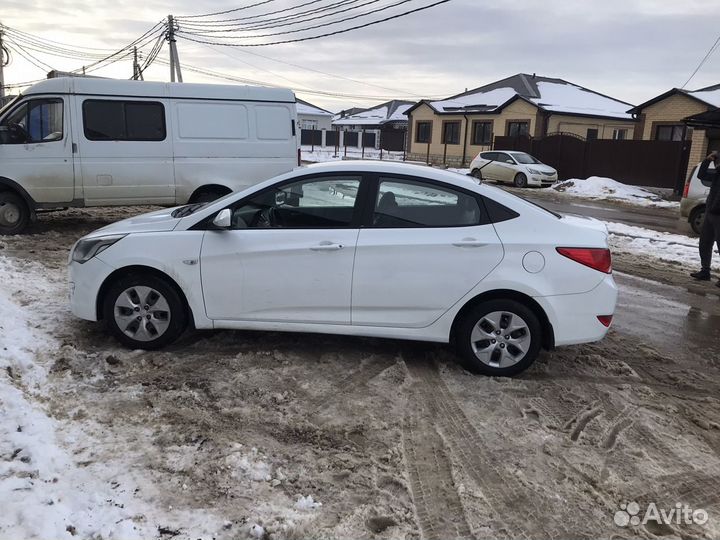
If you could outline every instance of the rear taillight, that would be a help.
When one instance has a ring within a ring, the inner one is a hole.
[[[601,316],[596,316],[600,323],[602,323],[605,327],[609,327],[611,325],[613,317],[612,315],[605,315]]]
[[[691,178],[688,178],[684,186],[683,194],[682,198],[686,198],[688,197],[691,180]]]
[[[566,257],[574,261],[604,273],[608,274],[612,272],[612,267],[611,254],[609,249],[597,248],[556,248],[557,252]]]

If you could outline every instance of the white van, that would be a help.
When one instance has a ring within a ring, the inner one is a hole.
[[[37,210],[69,207],[152,204],[169,206],[211,200],[291,170],[300,164],[295,96],[291,90],[242,86],[130,81],[93,78],[68,77],[45,80],[34,85],[0,111],[0,234],[20,233],[34,217]]]

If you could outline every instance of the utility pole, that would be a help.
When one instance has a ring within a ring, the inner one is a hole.
[[[138,59],[137,47],[135,45],[133,48],[133,80],[144,80],[143,74],[139,64]]]
[[[169,43],[170,57],[170,70],[171,82],[175,82],[177,74],[177,78],[178,82],[183,82],[175,38],[175,22],[172,15],[168,15],[168,30],[166,39]]]
[[[10,57],[6,58],[6,50],[3,43],[3,33],[2,26],[0,23],[0,100],[5,97],[4,74],[4,67],[9,60]]]

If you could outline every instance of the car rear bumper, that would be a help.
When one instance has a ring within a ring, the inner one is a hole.
[[[614,315],[617,300],[618,290],[613,278],[612,274],[608,274],[597,287],[586,293],[542,297],[536,299],[544,309],[554,330],[555,346],[561,346],[594,342],[598,341],[604,338],[609,329],[598,320],[598,316]]]

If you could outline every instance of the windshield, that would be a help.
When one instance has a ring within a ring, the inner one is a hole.
[[[511,155],[521,164],[543,164],[539,160],[528,154],[524,153],[512,153]]]

